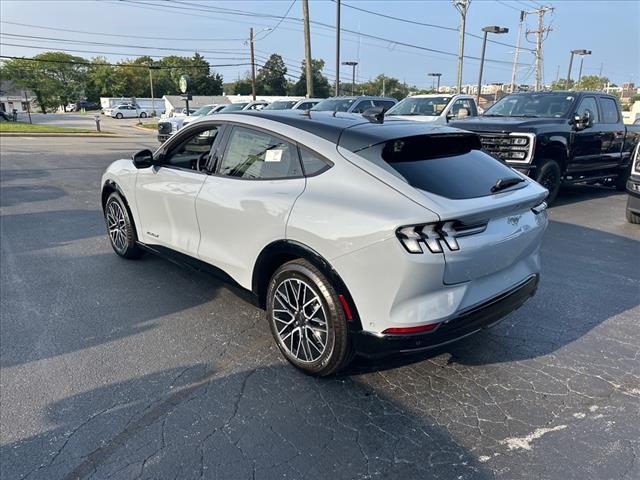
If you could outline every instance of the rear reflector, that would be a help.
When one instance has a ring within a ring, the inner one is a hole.
[[[388,328],[381,333],[385,334],[409,334],[425,332],[433,330],[439,326],[439,322],[434,324],[431,324],[419,326],[411,327],[402,327]]]
[[[352,321],[353,319],[349,306],[345,298],[342,294],[338,295],[340,302],[341,302],[346,316],[348,321]]]

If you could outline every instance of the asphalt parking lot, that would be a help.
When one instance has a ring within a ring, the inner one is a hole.
[[[338,378],[318,379],[299,373],[282,360],[272,340],[263,312],[252,306],[244,295],[207,276],[148,255],[136,262],[116,258],[109,246],[99,205],[100,173],[113,160],[155,143],[152,133],[130,138],[54,138],[0,137],[1,316],[0,347],[0,476],[4,479],[245,479],[390,479],[640,479],[640,227],[624,223],[625,195],[598,187],[574,187],[563,192],[550,212],[551,223],[543,245],[543,277],[537,296],[493,329],[429,354],[370,362],[359,360]]]

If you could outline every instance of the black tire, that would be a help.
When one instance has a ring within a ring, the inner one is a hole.
[[[120,119],[122,119],[123,118],[123,114],[121,113],[117,113],[115,117],[115,118]]]
[[[270,280],[267,292],[267,319],[277,345],[283,355],[291,364],[307,373],[318,376],[327,376],[335,373],[346,366],[353,357],[346,317],[336,291],[329,280],[316,268],[306,260],[297,259],[286,263],[277,269]],[[291,302],[286,304],[281,299],[284,291]],[[297,308],[301,304],[307,304],[306,308]],[[325,331],[320,321],[324,317]],[[299,285],[297,294],[294,286]]]
[[[140,114],[140,118],[146,118],[147,116],[146,112],[141,112]]]
[[[631,163],[622,173],[615,178],[614,182],[614,186],[617,191],[622,192],[626,191],[626,185],[631,173]]]
[[[628,197],[626,209],[626,219],[629,223],[634,224],[640,224],[640,214],[636,213],[633,212],[630,208],[630,197]]]
[[[107,231],[111,245],[115,253],[120,256],[127,259],[136,259],[142,256],[144,252],[136,243],[137,237],[135,228],[129,211],[121,196],[117,192],[113,192],[108,198],[105,204],[104,214]]]
[[[561,172],[560,167],[555,160],[548,160],[541,166],[536,175],[535,180],[549,191],[546,201],[549,206],[554,202],[560,189],[561,183]]]

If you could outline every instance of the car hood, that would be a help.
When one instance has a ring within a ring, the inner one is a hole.
[[[567,120],[563,118],[538,118],[516,117],[491,117],[479,116],[466,119],[454,120],[449,122],[449,126],[466,130],[475,131],[484,131],[509,132],[515,129],[520,129],[524,130],[544,125],[546,126],[556,124],[558,125],[566,123]]]

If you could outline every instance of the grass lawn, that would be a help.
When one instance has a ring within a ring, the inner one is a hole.
[[[97,133],[95,129],[86,129],[70,128],[51,125],[39,125],[20,122],[8,122],[4,121],[0,123],[0,133]],[[107,133],[106,131],[101,133]]]
[[[140,125],[141,127],[146,129],[157,130],[158,124],[157,122],[154,122],[150,123],[144,123]]]

